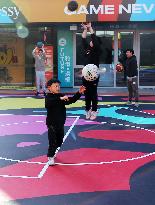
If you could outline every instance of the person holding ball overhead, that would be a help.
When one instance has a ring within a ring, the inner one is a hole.
[[[38,42],[36,47],[33,49],[32,54],[35,60],[35,65],[36,81],[36,85],[37,89],[36,96],[38,96],[41,90],[41,86],[45,97],[46,93],[45,76],[45,68],[46,58],[46,54],[44,48],[44,46],[42,42]]]
[[[95,34],[90,22],[88,23],[83,23],[81,24],[83,29],[82,38],[82,43],[84,50],[84,61],[85,59],[84,65],[86,66],[90,64],[95,65],[91,67],[97,66],[98,69],[99,67],[99,58],[101,53],[101,49],[100,46],[101,42],[100,40]],[[83,84],[86,88],[85,95],[85,101],[86,119],[88,119],[92,120],[96,119],[97,115],[97,109],[98,99],[97,88],[99,80],[99,75],[97,79],[88,81],[84,76],[82,76],[82,80]],[[90,32],[91,36],[91,41],[88,43],[86,39],[87,35],[87,32]]]

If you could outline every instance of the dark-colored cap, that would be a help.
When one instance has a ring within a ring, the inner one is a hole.
[[[52,85],[53,83],[57,83],[61,84],[61,82],[57,79],[50,79],[47,83],[47,87]]]

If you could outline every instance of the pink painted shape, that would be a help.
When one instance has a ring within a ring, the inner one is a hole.
[[[46,120],[46,116],[34,116],[16,115],[2,115],[4,116],[0,116],[0,136],[6,136],[20,134],[36,134],[41,135],[46,132],[47,132]],[[85,119],[79,119],[76,125],[95,124],[100,124],[99,122],[87,121],[83,120]],[[65,126],[71,126],[75,120],[77,118],[71,117],[69,118],[67,118]],[[17,124],[14,124],[15,123]]]
[[[33,146],[41,143],[37,142],[20,142],[22,143],[18,143],[17,146],[18,147],[22,147]]]

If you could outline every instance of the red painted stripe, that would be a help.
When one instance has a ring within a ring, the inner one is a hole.
[[[130,178],[133,173],[139,168],[145,164],[154,160],[155,160],[155,155],[136,160],[119,163],[115,163],[99,165],[70,166],[59,166],[49,167],[47,171],[44,176],[40,179],[26,179],[4,178],[0,177],[1,190],[12,199],[20,199],[46,196],[55,195],[77,193],[88,192],[101,191],[124,190],[130,190]],[[113,150],[96,149],[90,148],[84,148],[86,149],[81,149],[66,151],[61,153],[58,157],[59,161],[64,162],[69,162],[71,158],[73,163],[80,162],[99,162],[103,161],[125,159],[144,155],[144,153],[135,153],[123,151]],[[35,169],[39,172],[41,167],[35,168],[27,164],[33,175]],[[14,169],[21,169],[21,163],[14,165]]]
[[[142,143],[155,144],[155,133],[147,132],[149,131],[142,130],[136,129],[138,130],[92,130],[81,132],[79,134],[80,137],[89,138],[99,139],[108,140],[118,141],[125,142],[133,142]]]

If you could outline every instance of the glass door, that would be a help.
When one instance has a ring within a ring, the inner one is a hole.
[[[124,68],[124,72],[116,72],[116,86],[119,87],[125,87],[126,85],[126,68],[125,64],[126,58],[126,50],[132,48],[130,49],[134,49],[134,32],[132,31],[119,31],[117,34],[117,39],[118,49],[116,49],[118,54],[116,60],[118,60],[119,61],[115,62],[117,64],[118,62],[122,64]]]
[[[139,78],[139,85],[142,86],[155,86],[155,33],[153,32],[148,32],[144,31],[146,32],[140,32],[140,55]]]

